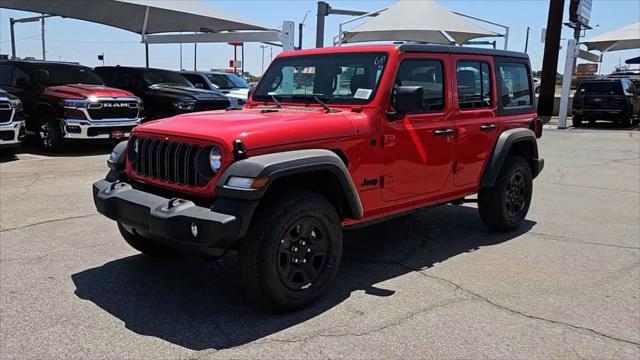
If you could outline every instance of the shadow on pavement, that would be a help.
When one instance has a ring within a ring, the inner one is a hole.
[[[0,149],[0,163],[19,160],[19,154],[30,154],[49,157],[78,157],[110,154],[113,148],[118,141],[110,140],[85,140],[69,142],[65,144],[61,150],[55,153],[44,152],[33,139],[30,139],[18,147],[8,150]]]
[[[459,254],[506,242],[530,230],[536,223],[528,221],[517,231],[504,234],[489,233],[481,223],[476,208],[457,206],[440,206],[359,230],[346,233],[343,262],[336,281],[328,294],[307,309],[289,314],[272,314],[260,309],[246,299],[239,284],[235,255],[230,255],[214,262],[195,261],[191,258],[154,259],[139,255],[123,258],[72,275],[78,297],[90,301],[125,323],[126,328],[138,334],[156,337],[193,350],[218,349],[230,348],[248,343],[312,319],[347,299],[353,291],[362,290],[372,296],[393,296],[394,291],[374,287],[379,283],[444,261]]]

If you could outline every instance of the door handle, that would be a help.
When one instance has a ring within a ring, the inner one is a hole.
[[[491,131],[496,129],[496,125],[494,124],[484,124],[486,125],[481,125],[480,128],[483,131]]]
[[[438,129],[433,131],[434,136],[450,136],[454,134],[454,130],[452,129]]]

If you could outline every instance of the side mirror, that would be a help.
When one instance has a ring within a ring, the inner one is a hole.
[[[204,87],[205,86],[201,83],[196,83],[195,86],[197,88],[203,89]]]
[[[395,108],[398,113],[413,113],[422,111],[424,107],[424,91],[423,87],[419,86],[401,86],[396,88],[395,95]]]

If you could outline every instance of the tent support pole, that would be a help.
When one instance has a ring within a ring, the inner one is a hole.
[[[145,64],[148,69],[149,65],[149,52],[147,40],[146,35],[149,13],[149,6],[145,7],[145,12],[141,34],[142,36],[142,40],[145,44]]]
[[[15,22],[14,18],[10,18],[10,27],[11,45],[12,55],[12,59],[16,60],[16,52],[15,35],[15,31],[14,26],[15,28]]]
[[[485,23],[500,27],[504,29],[505,29],[505,33],[503,35],[505,39],[504,49],[507,50],[508,46],[509,34],[509,26],[489,20],[471,15],[466,14],[455,11],[452,11],[454,14]]]
[[[368,17],[373,17],[378,15],[389,8],[390,7],[386,7],[377,10],[360,15],[347,20],[343,21],[339,23],[339,30],[337,42],[337,46],[341,46],[342,44],[343,26],[349,23]]]
[[[565,2],[564,0],[551,0],[549,5],[546,36],[545,41],[544,53],[541,82],[539,94],[538,109],[538,116],[546,123],[551,119],[553,112],[555,97],[556,77],[560,43],[562,26],[562,20]]]

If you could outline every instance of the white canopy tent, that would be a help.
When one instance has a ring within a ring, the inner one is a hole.
[[[89,1],[63,0],[0,0],[0,8],[5,8],[53,15],[83,20],[110,26],[133,32],[141,35],[143,43],[230,42],[228,41],[257,42],[282,41],[285,49],[289,43],[293,46],[293,35],[289,33],[291,39],[282,40],[280,31],[243,19],[193,0],[93,0]],[[180,32],[189,32],[192,34],[177,34]]]
[[[584,40],[582,43],[587,45],[589,50],[598,50],[602,52],[607,52],[632,49],[640,49],[640,22],[638,22],[619,29]]]
[[[343,32],[340,43],[347,43],[377,41],[411,41],[431,43],[448,44],[456,43],[461,45],[474,38],[504,36],[495,32],[483,28],[468,21],[464,17],[446,9],[433,0],[423,1],[399,0],[396,4],[384,9],[375,17],[349,31]]]

